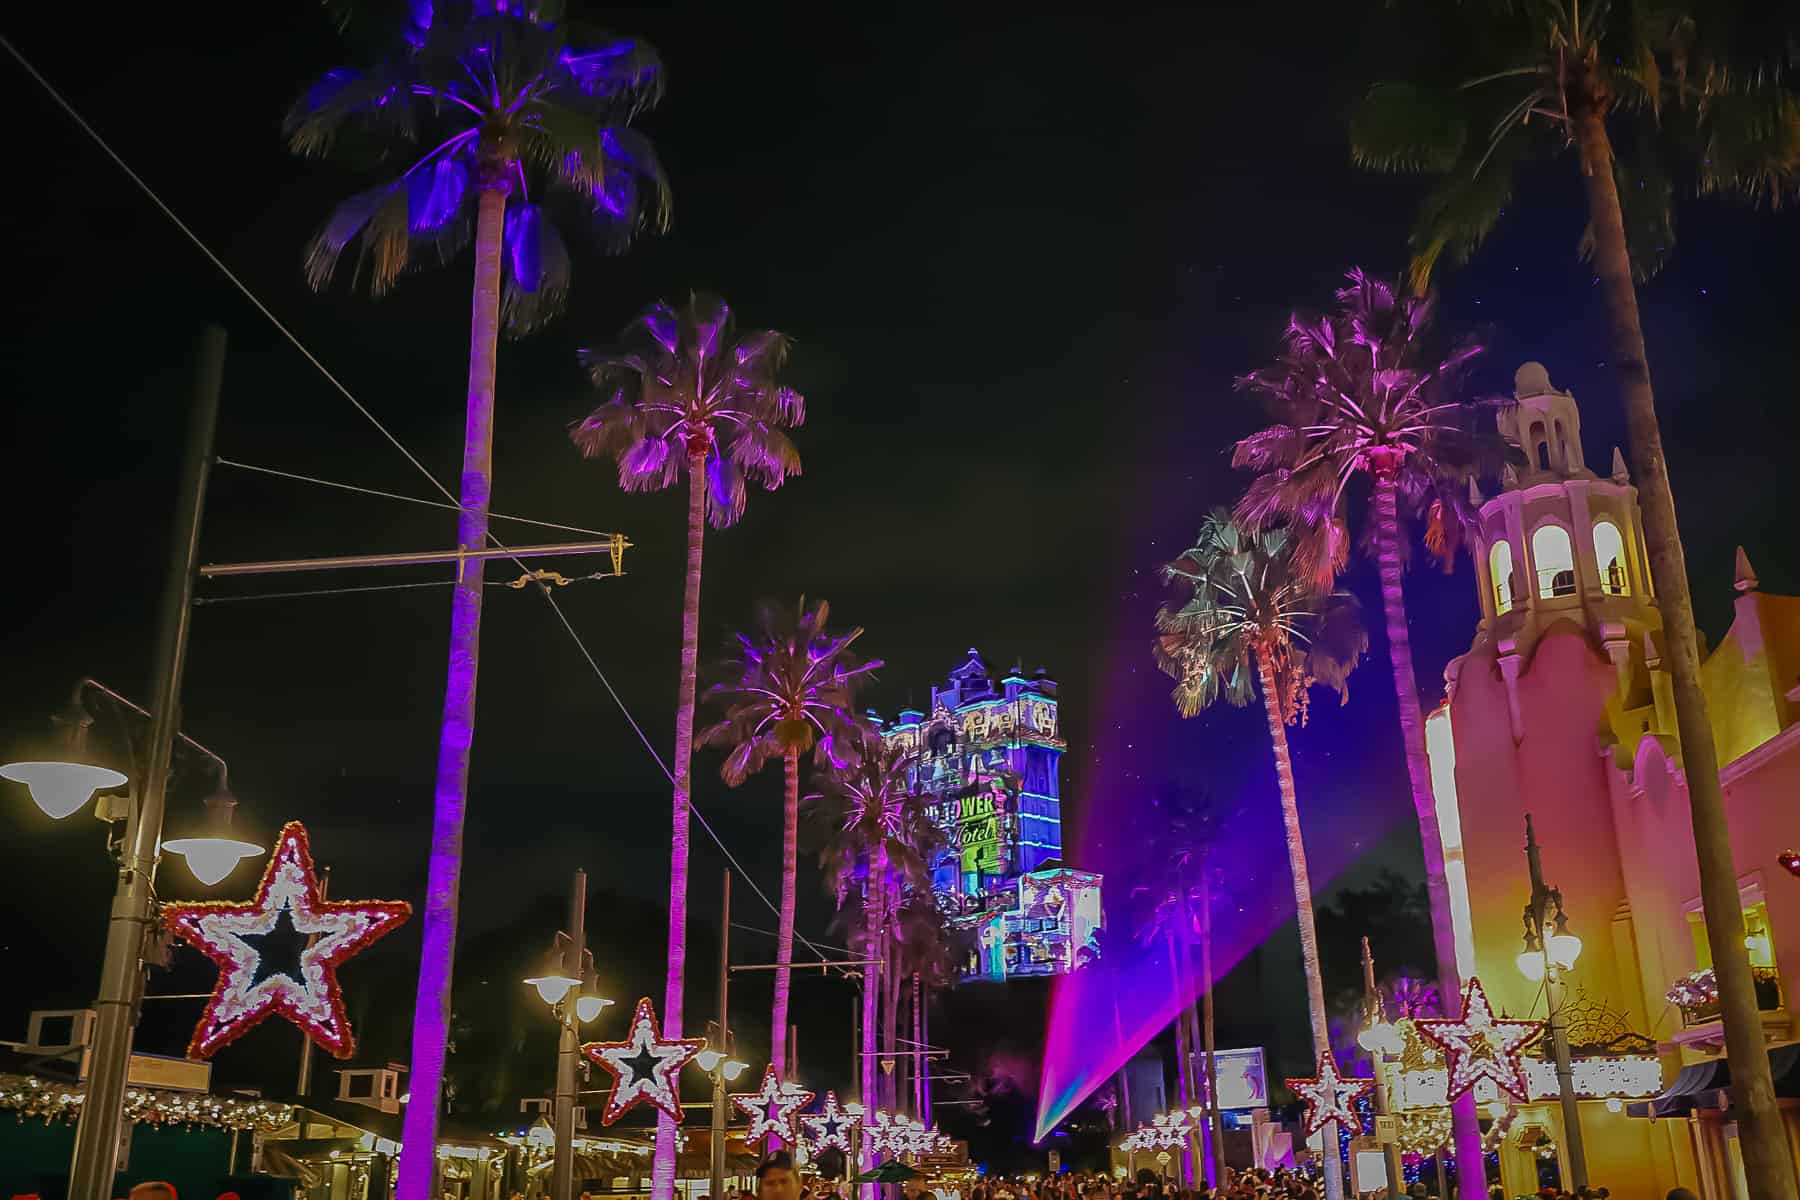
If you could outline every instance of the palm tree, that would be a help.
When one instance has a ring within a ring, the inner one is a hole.
[[[1793,7],[1746,0],[1499,0],[1460,7],[1462,41],[1434,36],[1428,63],[1415,80],[1375,85],[1361,104],[1350,128],[1353,158],[1377,169],[1431,171],[1443,177],[1424,204],[1413,240],[1415,283],[1422,285],[1444,253],[1464,260],[1478,248],[1512,199],[1517,168],[1533,154],[1574,149],[1589,219],[1581,250],[1593,261],[1608,328],[1606,352],[1623,402],[1655,592],[1661,609],[1696,846],[1707,937],[1720,956],[1717,969],[1727,1052],[1742,1074],[1744,1159],[1749,1191],[1776,1200],[1800,1196],[1763,1046],[1714,744],[1700,674],[1698,638],[1633,280],[1653,277],[1673,247],[1676,179],[1700,193],[1727,192],[1775,204],[1800,192],[1800,101],[1787,86],[1800,38]]]
[[[916,758],[897,742],[884,739],[872,725],[858,721],[843,742],[843,763],[822,775],[823,793],[807,797],[823,824],[821,866],[838,905],[840,922],[854,929],[862,959],[885,964],[899,900],[909,891],[929,888],[928,864],[943,835],[929,817],[927,797],[913,788],[910,776]],[[885,972],[865,968],[862,988],[860,1101],[870,1111],[879,1106],[878,1033]],[[865,1195],[873,1195],[873,1185],[865,1185]],[[874,1165],[865,1155],[864,1169]]]
[[[1242,377],[1237,386],[1260,399],[1273,423],[1237,443],[1233,463],[1259,472],[1237,507],[1237,517],[1252,527],[1278,521],[1300,536],[1295,550],[1299,567],[1329,588],[1348,561],[1348,509],[1353,497],[1369,496],[1366,546],[1377,562],[1405,758],[1422,847],[1435,942],[1439,988],[1448,1007],[1460,994],[1449,893],[1405,605],[1404,576],[1409,529],[1422,524],[1425,546],[1447,571],[1477,518],[1466,492],[1470,478],[1498,473],[1507,449],[1491,425],[1478,431],[1475,406],[1457,397],[1463,369],[1483,348],[1466,337],[1441,350],[1432,337],[1436,303],[1431,296],[1403,296],[1396,286],[1352,268],[1331,314],[1290,316],[1281,355],[1270,366]],[[1472,1094],[1454,1107],[1460,1169],[1480,1172],[1481,1132]],[[1373,483],[1367,493],[1351,488],[1360,475]]]
[[[1182,716],[1193,716],[1222,697],[1235,705],[1248,705],[1261,690],[1274,756],[1295,897],[1315,1059],[1330,1047],[1310,887],[1286,726],[1307,716],[1307,686],[1318,681],[1345,693],[1348,674],[1368,644],[1353,599],[1344,593],[1319,593],[1296,562],[1296,539],[1283,527],[1251,532],[1222,509],[1205,518],[1194,545],[1162,569],[1165,581],[1179,588],[1179,602],[1164,604],[1157,613],[1154,653],[1159,666],[1178,681],[1172,695]],[[1343,1180],[1334,1154],[1325,1155],[1326,1192],[1329,1200],[1343,1200]],[[1336,1123],[1327,1127],[1325,1146],[1336,1146]]]
[[[622,250],[642,228],[663,229],[668,219],[668,189],[650,142],[628,124],[661,96],[662,70],[655,52],[639,40],[598,35],[572,45],[569,29],[554,20],[555,0],[543,0],[526,16],[474,0],[415,7],[404,49],[366,71],[337,69],[321,78],[291,107],[285,127],[293,151],[321,156],[342,146],[390,151],[403,168],[341,203],[312,242],[305,257],[308,281],[322,290],[351,241],[359,245],[359,273],[373,295],[383,294],[427,247],[444,263],[473,240],[475,263],[458,536],[459,548],[478,551],[487,545],[497,341],[502,321],[521,334],[552,316],[568,291],[570,256],[545,204],[585,226],[607,249]],[[474,730],[483,576],[482,560],[459,562],[454,593],[447,685],[442,718],[409,1080],[412,1094],[404,1129],[405,1160],[398,1182],[399,1200],[430,1200],[448,1030],[469,762]]]
[[[784,431],[804,423],[804,397],[778,381],[788,353],[787,337],[770,329],[737,335],[733,313],[721,298],[695,294],[678,310],[658,301],[624,331],[619,349],[581,352],[593,383],[607,398],[569,432],[583,456],[615,460],[622,490],[659,491],[686,477],[689,492],[680,674],[673,759],[670,910],[663,1024],[668,1037],[680,1036],[685,959],[692,746],[697,680],[699,607],[705,526],[730,527],[744,512],[748,480],[772,491],[801,470],[799,455]],[[673,1191],[675,1164],[674,1123],[665,1114],[658,1117],[652,1200],[667,1200]]]
[[[764,608],[754,637],[738,633],[719,682],[709,689],[708,698],[726,707],[723,719],[700,734],[700,744],[731,747],[720,769],[725,784],[736,787],[777,757],[784,765],[783,869],[771,1025],[771,1063],[778,1077],[784,1077],[797,883],[801,758],[808,755],[815,765],[843,761],[833,744],[851,735],[854,691],[881,663],[857,663],[849,650],[864,632],[859,626],[842,635],[828,632],[829,606],[822,600],[809,611],[803,597],[793,611]]]

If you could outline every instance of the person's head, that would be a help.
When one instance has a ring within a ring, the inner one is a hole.
[[[144,1181],[133,1186],[128,1193],[129,1200],[178,1200],[177,1191],[171,1183],[164,1181]]]
[[[917,1200],[926,1193],[927,1189],[923,1178],[916,1176],[903,1181],[903,1194],[910,1200]]]
[[[762,1160],[756,1169],[757,1191],[760,1200],[797,1200],[801,1192],[801,1180],[791,1154],[786,1150],[774,1152]]]
[[[1697,1200],[1695,1193],[1684,1187],[1678,1186],[1667,1193],[1666,1200]]]

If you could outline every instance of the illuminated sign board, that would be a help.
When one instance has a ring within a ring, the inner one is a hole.
[[[1266,1107],[1269,1103],[1264,1050],[1260,1047],[1220,1049],[1214,1052],[1219,1107],[1223,1110],[1238,1110]]]

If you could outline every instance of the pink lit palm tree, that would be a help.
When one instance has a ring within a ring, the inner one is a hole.
[[[730,527],[744,512],[748,481],[772,491],[801,470],[800,458],[785,431],[805,422],[804,399],[778,380],[788,354],[788,339],[773,330],[736,334],[732,310],[718,297],[694,295],[679,310],[658,301],[625,330],[618,349],[583,352],[583,360],[605,401],[571,429],[571,438],[585,457],[608,457],[617,463],[620,486],[627,491],[660,491],[685,477],[688,489],[687,549],[678,698],[673,760],[670,911],[663,1026],[668,1037],[680,1036],[685,965],[691,769],[697,678],[699,608],[705,526]],[[676,1162],[673,1121],[658,1116],[652,1200],[668,1200],[673,1193]]]
[[[1307,686],[1318,681],[1344,692],[1349,672],[1367,647],[1354,599],[1343,593],[1320,593],[1296,557],[1297,540],[1283,527],[1250,532],[1222,510],[1204,520],[1195,544],[1163,569],[1164,580],[1179,589],[1179,599],[1158,609],[1154,652],[1158,665],[1178,681],[1172,695],[1182,715],[1191,717],[1222,698],[1235,705],[1248,705],[1261,692],[1274,756],[1296,907],[1315,1057],[1324,1054],[1330,1045],[1310,885],[1286,727],[1307,714]],[[1325,1175],[1328,1200],[1343,1200],[1343,1182],[1335,1157],[1328,1154]],[[1336,1145],[1336,1124],[1326,1128],[1325,1145]]]
[[[669,194],[651,144],[628,123],[661,95],[662,69],[654,50],[637,40],[596,35],[573,41],[552,0],[516,10],[492,0],[412,4],[405,48],[367,71],[331,70],[296,102],[285,121],[291,148],[302,155],[377,149],[403,167],[339,205],[308,248],[305,271],[315,289],[327,286],[345,249],[358,243],[359,276],[373,294],[382,295],[428,249],[432,262],[444,263],[474,242],[474,275],[458,541],[463,549],[485,549],[488,536],[497,340],[501,325],[522,334],[555,315],[567,294],[571,261],[553,215],[583,227],[607,250],[622,250],[642,229],[666,227]],[[449,666],[440,737],[411,1065],[398,1200],[431,1200],[463,854],[462,837],[475,718],[483,571],[477,560],[459,565],[453,602]]]
[[[822,600],[809,611],[803,598],[793,611],[768,608],[761,613],[755,635],[735,634],[733,651],[724,663],[721,681],[709,689],[708,698],[725,707],[723,718],[700,735],[701,744],[730,747],[720,772],[727,785],[737,787],[775,758],[784,766],[783,866],[771,1024],[771,1066],[784,1079],[797,885],[801,758],[835,765],[844,761],[833,746],[852,731],[854,690],[880,663],[858,663],[849,651],[864,631],[859,627],[842,634],[828,632],[829,606]]]
[[[1490,425],[1479,425],[1475,406],[1458,395],[1464,368],[1483,348],[1470,338],[1441,349],[1433,336],[1434,298],[1402,295],[1396,286],[1352,269],[1331,313],[1290,317],[1283,353],[1271,366],[1240,378],[1239,387],[1260,399],[1274,423],[1237,443],[1233,463],[1259,472],[1237,507],[1238,518],[1251,526],[1280,522],[1298,535],[1296,566],[1328,589],[1346,564],[1349,546],[1348,521],[1352,499],[1368,498],[1365,545],[1377,564],[1406,764],[1423,852],[1440,991],[1447,1006],[1454,1006],[1462,985],[1455,960],[1451,907],[1405,606],[1404,573],[1410,530],[1422,526],[1425,546],[1447,571],[1476,518],[1467,488],[1477,474],[1497,474],[1509,451]],[[1480,1144],[1480,1134],[1473,1096],[1453,1107],[1459,1146]],[[1360,475],[1371,480],[1367,492],[1352,487]]]

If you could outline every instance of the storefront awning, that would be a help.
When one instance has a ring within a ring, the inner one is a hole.
[[[1653,1118],[1685,1115],[1693,1110],[1723,1110],[1731,1106],[1731,1075],[1728,1061],[1722,1057],[1690,1065],[1682,1070],[1668,1089],[1650,1100],[1626,1104],[1628,1116]],[[1777,1097],[1800,1099],[1800,1044],[1772,1048],[1767,1052]]]

